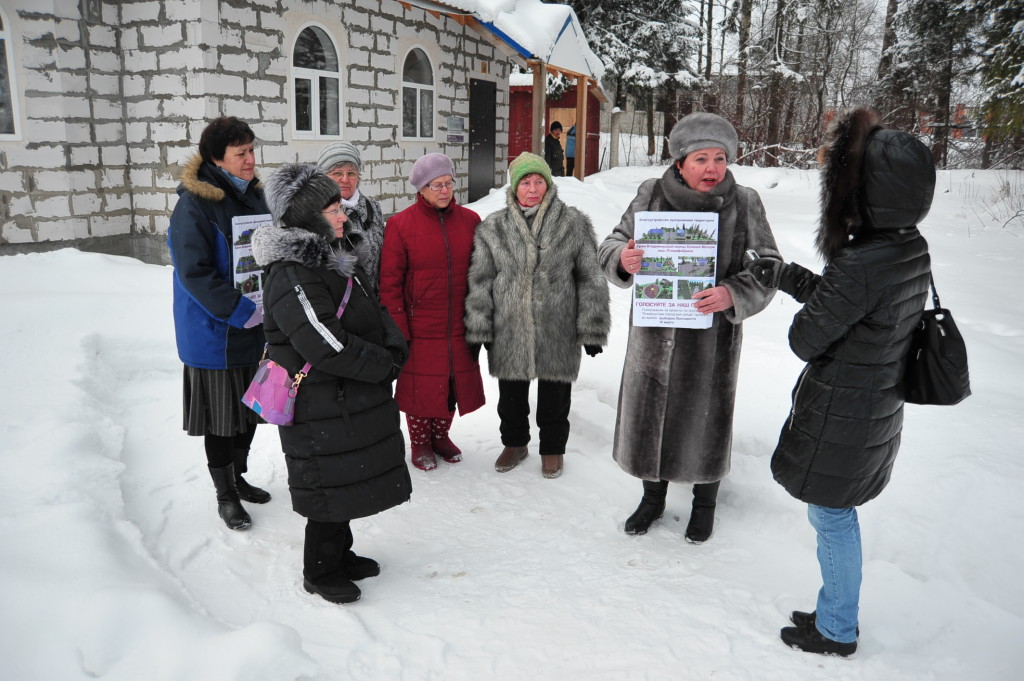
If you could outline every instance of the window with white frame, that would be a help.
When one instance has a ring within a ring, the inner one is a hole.
[[[13,47],[9,21],[0,7],[0,138],[15,136],[17,132],[16,127],[17,117],[17,95],[14,75],[12,53]]]
[[[413,48],[406,56],[402,71],[402,137],[408,139],[432,139],[434,135],[434,78],[433,69],[425,52],[419,48]]]
[[[325,30],[317,26],[307,26],[298,35],[293,52],[293,61],[294,133],[296,137],[336,137],[341,135],[340,97],[341,87],[339,54],[333,40]]]

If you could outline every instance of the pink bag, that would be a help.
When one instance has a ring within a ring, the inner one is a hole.
[[[265,359],[260,362],[258,370],[243,397],[242,402],[258,414],[268,423],[281,426],[288,426],[293,424],[296,394],[301,383],[312,367],[307,362],[300,372],[291,378],[286,369],[272,360]]]
[[[300,371],[292,378],[286,369],[272,360],[263,358],[260,362],[256,373],[241,401],[265,420],[269,424],[281,426],[291,426],[294,420],[295,401],[299,386],[312,368],[311,363],[306,363]],[[341,317],[349,300],[353,286],[353,279],[349,278],[346,291],[337,312],[337,318]],[[264,358],[267,351],[265,345]]]

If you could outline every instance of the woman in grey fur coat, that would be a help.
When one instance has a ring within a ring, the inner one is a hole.
[[[324,146],[319,153],[317,163],[321,170],[338,185],[341,196],[341,206],[347,218],[345,234],[351,242],[365,249],[362,262],[370,284],[375,294],[379,291],[379,272],[384,235],[384,220],[380,204],[374,199],[364,194],[359,188],[362,165],[359,149],[346,142],[333,142]]]
[[[632,286],[644,252],[633,243],[635,213],[645,211],[715,212],[720,216],[715,286],[694,295],[698,312],[715,315],[710,329],[631,327],[620,389],[613,452],[614,459],[625,471],[643,480],[644,492],[640,505],[624,524],[627,534],[642,534],[664,513],[668,482],[693,483],[693,507],[685,535],[690,543],[701,543],[711,536],[719,484],[730,470],[732,424],[742,335],[742,321],[765,308],[775,291],[764,287],[744,266],[744,252],[751,248],[765,258],[780,258],[758,193],[738,185],[725,165],[735,159],[738,137],[731,123],[712,113],[693,113],[680,120],[670,133],[669,148],[676,161],[660,178],[644,182],[620,222],[599,248],[599,259],[609,281],[623,289]]]
[[[528,393],[531,380],[538,379],[537,418],[543,477],[554,478],[561,474],[568,435],[571,386],[580,371],[581,347],[591,356],[598,354],[606,343],[610,326],[609,293],[597,260],[597,238],[588,216],[560,201],[547,164],[541,157],[525,151],[509,167],[510,182],[506,209],[491,215],[476,228],[465,308],[466,341],[477,357],[482,344],[488,348],[489,373],[500,380],[498,411],[503,449],[494,466],[501,473],[512,469],[526,457],[530,438]]]

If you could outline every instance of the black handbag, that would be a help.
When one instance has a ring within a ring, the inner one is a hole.
[[[907,402],[925,405],[954,405],[971,395],[966,346],[949,310],[942,308],[933,279],[930,275],[931,290],[934,308],[923,312],[920,320],[912,335],[904,379],[905,397]]]

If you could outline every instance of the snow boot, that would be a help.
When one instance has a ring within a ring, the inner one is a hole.
[[[370,577],[376,576],[380,574],[380,566],[377,561],[367,557],[359,556],[349,549],[342,559],[342,569],[346,578],[353,581],[358,581]]]
[[[541,454],[542,464],[542,474],[544,478],[551,479],[559,477],[562,472],[564,455],[560,454]]]
[[[438,464],[434,451],[430,444],[411,444],[411,460],[413,465],[420,470],[428,471],[436,468]]]
[[[515,467],[528,456],[528,449],[526,446],[518,447],[505,446],[495,463],[495,470],[498,472],[506,472],[511,470]]]
[[[442,438],[432,439],[432,447],[434,453],[448,463],[456,463],[462,461],[462,451],[451,441],[450,436],[446,435]]]
[[[835,641],[824,636],[813,626],[800,626],[788,627],[781,629],[780,636],[784,643],[794,648],[807,652],[828,655],[837,655],[841,657],[847,657],[855,653],[857,649],[857,642],[843,643]]]
[[[361,596],[361,591],[358,586],[348,579],[337,579],[325,584],[315,584],[304,578],[303,582],[303,586],[306,591],[311,594],[318,595],[329,602],[337,604],[343,604],[357,601]]]
[[[262,489],[249,484],[242,476],[247,472],[247,459],[249,454],[249,450],[234,450],[235,477],[235,486],[241,500],[252,503],[261,504],[269,502],[271,498],[270,493]]]
[[[694,499],[692,505],[691,515],[685,533],[686,541],[693,544],[701,544],[709,539],[713,531],[716,502],[720,481],[710,483],[698,483],[693,486]]]
[[[816,612],[812,612],[792,611],[790,618],[791,622],[798,627],[816,627]],[[856,634],[859,638],[859,625],[856,629]]]
[[[643,483],[644,492],[640,504],[631,516],[625,522],[624,531],[631,535],[641,535],[646,534],[649,528],[654,521],[662,517],[665,509],[668,485],[667,481],[645,481]]]
[[[215,486],[218,505],[218,514],[229,529],[242,530],[249,528],[252,523],[251,518],[242,505],[238,492],[235,486],[234,464],[230,464],[224,467],[218,468],[208,467]]]

